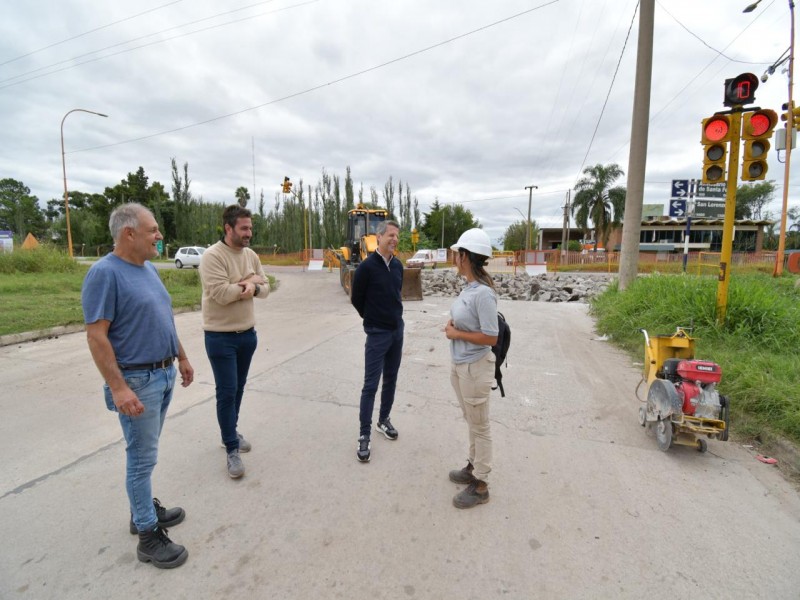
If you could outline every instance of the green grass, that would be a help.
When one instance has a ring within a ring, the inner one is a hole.
[[[27,332],[58,326],[84,323],[81,305],[81,288],[88,266],[76,262],[60,252],[44,248],[27,251],[17,251],[6,254],[0,253],[0,335]],[[201,288],[198,271],[194,269],[184,270],[164,269],[158,272],[172,298],[173,308],[199,308],[201,297]],[[270,276],[270,286],[275,289],[275,278]]]
[[[731,398],[732,430],[745,437],[758,438],[777,433],[800,444],[800,298],[800,288],[795,287],[796,277],[775,278],[764,274],[735,274],[730,281],[725,325],[717,326],[715,313],[717,278],[656,274],[639,278],[622,294],[615,285],[593,301],[592,310],[597,319],[598,330],[608,335],[641,361],[643,357],[643,336],[637,330],[644,327],[651,335],[674,333],[676,326],[695,326],[692,336],[696,338],[695,357],[719,362],[723,373],[720,391]]]

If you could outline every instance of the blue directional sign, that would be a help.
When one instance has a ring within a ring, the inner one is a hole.
[[[686,216],[686,200],[674,199],[669,202],[669,217],[682,217]]]
[[[672,180],[671,194],[671,198],[676,198],[681,199],[689,197],[689,180]]]

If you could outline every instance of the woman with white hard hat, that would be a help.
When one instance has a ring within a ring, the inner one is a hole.
[[[451,317],[445,328],[445,335],[449,339],[452,363],[450,378],[469,429],[468,463],[464,468],[449,472],[450,481],[469,486],[454,497],[453,502],[457,508],[469,508],[489,501],[488,478],[492,462],[492,444],[489,419],[489,398],[495,374],[495,356],[490,349],[497,341],[498,332],[497,300],[492,279],[485,269],[486,262],[492,255],[491,241],[482,229],[474,228],[464,232],[451,248],[454,252],[454,262],[459,274],[466,279],[466,286],[451,306]]]

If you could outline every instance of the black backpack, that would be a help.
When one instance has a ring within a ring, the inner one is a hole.
[[[505,319],[504,315],[498,311],[498,335],[496,344],[491,348],[496,357],[495,370],[495,379],[498,385],[491,389],[500,389],[501,393],[501,397],[505,397],[504,388],[502,382],[502,373],[500,368],[506,360],[508,350],[510,345],[511,337],[511,333],[510,328]]]

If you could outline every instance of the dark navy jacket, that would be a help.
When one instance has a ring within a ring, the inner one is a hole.
[[[371,254],[359,265],[354,274],[352,284],[351,302],[362,318],[364,327],[376,327],[381,329],[394,330],[402,323],[403,308],[401,298],[401,292],[403,276],[403,267],[401,261],[395,257],[391,259],[388,268],[380,254],[376,251]]]

